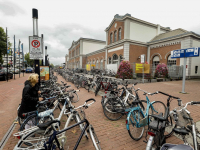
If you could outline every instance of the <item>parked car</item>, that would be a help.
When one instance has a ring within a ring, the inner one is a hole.
[[[9,70],[12,71],[13,74],[19,74],[19,69],[15,68],[15,71],[14,68],[13,68]]]
[[[33,73],[34,72],[33,68],[29,67],[28,66],[25,72],[28,73]]]
[[[7,80],[7,68],[4,68],[0,70],[0,79]],[[8,79],[12,79],[13,78],[13,74],[11,70],[8,70]]]
[[[21,68],[21,72],[25,72],[27,70],[25,68]]]

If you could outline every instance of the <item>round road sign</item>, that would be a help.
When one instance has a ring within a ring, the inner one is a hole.
[[[31,43],[31,44],[34,48],[38,48],[40,46],[40,42],[37,40],[33,40]]]

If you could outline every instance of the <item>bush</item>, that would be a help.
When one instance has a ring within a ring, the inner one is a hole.
[[[128,61],[122,61],[119,66],[116,76],[116,78],[127,79],[132,79],[133,77],[133,70],[131,69],[130,62]]]
[[[155,70],[155,77],[169,78],[167,77],[169,77],[168,74],[168,69],[166,64],[163,63],[161,64],[162,63],[158,64]]]

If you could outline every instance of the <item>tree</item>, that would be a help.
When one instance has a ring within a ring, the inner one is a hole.
[[[2,60],[3,54],[4,56],[7,52],[6,45],[6,33],[5,33],[3,28],[1,26],[0,28],[0,63],[4,64],[3,63],[3,58]]]
[[[24,57],[27,62],[27,63],[29,66],[33,66],[34,60],[30,59],[29,53],[26,53]]]
[[[54,68],[54,65],[52,63],[50,64],[51,68]]]

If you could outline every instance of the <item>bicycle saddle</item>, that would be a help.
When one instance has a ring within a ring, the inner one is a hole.
[[[183,135],[188,135],[190,133],[184,128],[174,128],[173,131],[178,134]]]
[[[180,144],[181,145],[169,144],[164,144],[161,149],[162,150],[193,150],[193,148],[188,145]]]
[[[51,124],[59,122],[59,126],[60,125],[60,121],[58,120],[51,120],[53,121],[49,121],[45,123],[36,125],[41,129],[43,130],[47,130],[45,129],[51,125]]]

